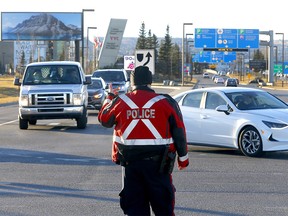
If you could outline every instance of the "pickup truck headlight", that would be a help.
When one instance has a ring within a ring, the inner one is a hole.
[[[29,99],[28,95],[21,95],[19,102],[19,106],[24,107],[29,105]]]
[[[83,104],[82,101],[82,97],[83,99],[82,94],[73,94],[73,104],[76,105],[82,105]]]

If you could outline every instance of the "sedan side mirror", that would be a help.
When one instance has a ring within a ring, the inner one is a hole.
[[[220,106],[216,107],[216,111],[220,112],[224,112],[227,116],[228,115],[230,114],[229,109],[230,108],[226,105],[218,105]]]

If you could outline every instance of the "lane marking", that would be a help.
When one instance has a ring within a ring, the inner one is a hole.
[[[17,118],[16,120],[8,121],[10,122],[1,123],[0,126],[1,126],[13,123],[19,120]]]

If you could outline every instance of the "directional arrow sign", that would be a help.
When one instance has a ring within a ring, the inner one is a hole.
[[[135,67],[141,66],[145,66],[149,67],[149,70],[153,73],[151,74],[155,74],[155,70],[154,51],[153,49],[147,49],[143,50],[136,50],[135,55]]]

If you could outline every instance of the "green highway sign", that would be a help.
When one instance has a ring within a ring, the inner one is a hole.
[[[274,72],[275,74],[280,73],[282,73],[282,64],[274,64]]]

